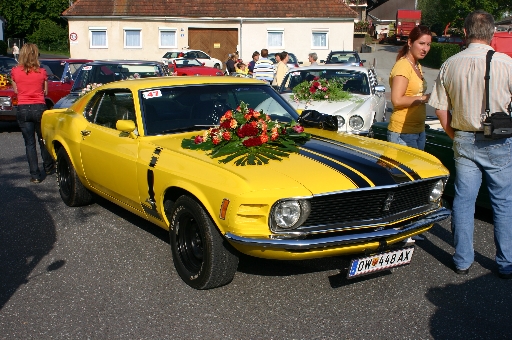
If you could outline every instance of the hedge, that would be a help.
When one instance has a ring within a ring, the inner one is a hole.
[[[2,40],[0,40],[0,55],[7,55],[7,50],[8,46],[6,42]]]
[[[421,62],[422,65],[432,68],[440,68],[443,63],[450,57],[460,52],[460,48],[457,44],[439,43],[432,42],[431,47],[429,52],[426,56]]]

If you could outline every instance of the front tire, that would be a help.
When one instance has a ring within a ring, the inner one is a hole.
[[[236,251],[220,234],[210,217],[199,203],[187,196],[181,196],[176,201],[167,217],[170,222],[169,233],[174,265],[180,277],[191,287],[197,289],[208,289],[222,286],[232,281],[238,266],[238,257]]]
[[[83,206],[91,203],[93,198],[92,193],[83,186],[65,149],[62,146],[57,153],[57,179],[60,195],[65,204],[71,207]]]

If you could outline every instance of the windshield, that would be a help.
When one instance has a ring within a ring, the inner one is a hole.
[[[177,68],[182,68],[194,66],[203,66],[203,64],[196,59],[177,59],[173,62],[175,62]]]
[[[7,58],[0,58],[0,74],[5,74],[10,75],[11,71],[12,68],[18,65],[18,64],[15,59]]]
[[[151,77],[162,76],[166,75],[164,68],[157,64],[115,64],[84,65],[80,71],[73,85],[72,92],[79,92],[89,84],[104,84],[120,80],[133,79]]]
[[[146,135],[158,135],[177,132],[202,130],[219,124],[219,118],[229,110],[236,109],[242,101],[255,110],[262,110],[271,116],[272,120],[278,120],[282,122],[288,122],[298,119],[298,115],[290,105],[268,85],[254,85],[240,84],[238,85],[204,85],[180,87],[167,87],[141,90],[139,94]]]
[[[328,60],[329,63],[356,63],[358,62],[358,58],[356,54],[355,53],[337,52],[333,52]]]
[[[368,79],[366,73],[344,69],[319,69],[315,68],[315,69],[296,71],[291,71],[286,75],[280,90],[280,93],[288,93],[292,92],[294,87],[304,82],[308,82],[312,81],[317,77],[329,80],[338,80],[344,83],[343,90],[356,94],[370,95],[370,88]]]

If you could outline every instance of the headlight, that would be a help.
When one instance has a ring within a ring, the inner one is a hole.
[[[351,116],[349,120],[349,126],[354,130],[359,130],[363,128],[364,122],[363,118],[359,116]]]
[[[338,124],[338,130],[342,129],[345,124],[345,119],[341,116],[337,116]]]
[[[284,200],[276,203],[272,209],[271,213],[271,217],[272,221],[271,226],[276,227],[280,229],[293,229],[298,227],[306,220],[309,215],[311,208],[311,206],[309,202],[305,200]]]
[[[433,202],[437,202],[441,197],[443,193],[444,187],[444,182],[441,180],[440,180],[436,182],[431,191],[430,196],[430,201]]]
[[[9,97],[0,97],[0,106],[9,106],[13,105],[11,103],[11,98]]]

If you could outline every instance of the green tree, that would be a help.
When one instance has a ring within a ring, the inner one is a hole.
[[[422,10],[422,22],[427,25],[438,34],[443,32],[442,31],[449,22],[451,27],[461,30],[463,27],[463,22],[466,16],[472,11],[480,9],[487,11],[497,19],[501,18],[504,13],[508,10],[510,10],[510,0],[452,0],[448,1],[438,0],[418,0],[418,9]]]
[[[2,0],[0,3],[0,16],[3,16],[7,21],[5,35],[13,37],[25,37],[35,31],[39,26],[39,21],[46,19],[51,20],[63,28],[67,27],[67,22],[61,18],[62,12],[68,8],[69,4],[68,0]]]
[[[50,19],[44,19],[39,22],[39,26],[37,30],[32,34],[27,37],[29,41],[37,44],[40,49],[52,51],[61,51],[68,50],[68,36],[67,29],[63,28]]]

